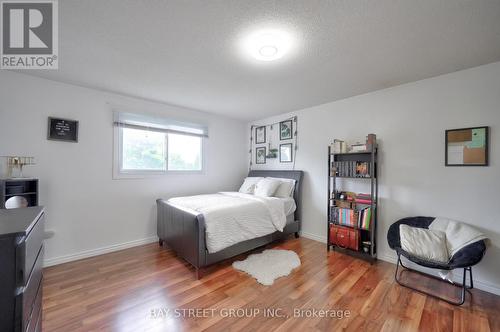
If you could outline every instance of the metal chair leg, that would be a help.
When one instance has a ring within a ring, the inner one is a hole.
[[[472,271],[472,267],[467,268],[469,269],[470,279],[470,285],[469,289],[473,289],[474,287],[473,282]]]
[[[461,288],[461,293],[459,301],[451,301],[447,299],[425,291],[413,287],[407,284],[402,283],[398,277],[399,265],[400,265],[407,270],[418,273],[437,279],[436,277],[427,274],[404,266],[401,260],[400,254],[398,254],[398,259],[396,268],[395,273],[395,280],[398,284],[402,286],[421,293],[432,297],[446,302],[453,305],[462,305],[465,301],[465,294],[466,290],[473,288],[472,269],[471,267],[467,267],[463,269],[463,281],[461,285],[454,285]],[[466,283],[467,270],[469,270],[470,280],[470,286],[468,287]]]

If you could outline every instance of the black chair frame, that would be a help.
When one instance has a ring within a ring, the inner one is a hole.
[[[442,263],[424,260],[409,253],[401,248],[399,233],[399,225],[404,224],[412,227],[427,228],[435,218],[431,217],[414,217],[402,219],[391,225],[387,235],[389,246],[396,251],[398,259],[394,278],[397,283],[402,286],[454,305],[461,305],[465,302],[466,292],[470,291],[474,286],[473,282],[472,267],[481,261],[486,251],[486,246],[483,240],[470,244],[460,250],[452,257],[448,263]],[[400,256],[403,256],[411,262],[424,267],[436,269],[446,270],[463,269],[462,284],[453,283],[449,286],[460,287],[460,298],[455,301],[437,295],[402,282],[399,269],[400,266],[406,270],[424,275],[442,281],[443,280],[433,275],[410,268],[404,265]],[[467,285],[467,271],[469,275],[469,285]]]
[[[461,291],[460,300],[454,301],[448,299],[423,290],[414,287],[408,284],[403,283],[398,276],[399,266],[403,267],[403,268],[412,272],[421,274],[435,279],[442,280],[437,277],[408,267],[403,264],[401,260],[401,256],[402,255],[398,254],[398,259],[394,278],[397,283],[402,286],[421,293],[432,297],[437,299],[442,300],[453,305],[460,305],[464,304],[465,300],[465,293],[471,289],[473,289],[473,285],[472,268],[471,266],[463,268],[463,279],[462,284],[453,283],[452,285],[456,287],[460,287]],[[469,271],[469,275],[470,285],[467,287],[466,282],[467,271]]]

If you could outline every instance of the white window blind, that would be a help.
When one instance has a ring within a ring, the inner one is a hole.
[[[208,126],[201,124],[191,123],[180,121],[166,117],[161,117],[149,115],[115,111],[113,114],[114,125],[126,128],[137,129],[160,132],[195,136],[202,137],[208,137]]]

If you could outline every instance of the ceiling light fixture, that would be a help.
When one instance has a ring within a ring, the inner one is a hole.
[[[261,47],[259,51],[260,55],[264,57],[271,57],[275,56],[278,52],[278,49],[274,46],[270,45],[266,45],[266,46]]]
[[[245,53],[249,54],[254,58],[260,61],[273,61],[281,58],[290,51],[292,44],[292,39],[288,33],[280,30],[261,30],[249,35],[244,41],[243,46]]]

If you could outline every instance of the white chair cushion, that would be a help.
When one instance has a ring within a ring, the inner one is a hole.
[[[402,249],[411,254],[422,259],[442,263],[447,263],[449,260],[449,255],[447,247],[446,236],[444,232],[409,226],[407,225],[400,225],[400,240]]]
[[[450,258],[460,250],[470,244],[487,238],[481,231],[470,225],[461,222],[448,219],[447,218],[437,217],[429,226],[429,230],[445,232],[448,251]]]

